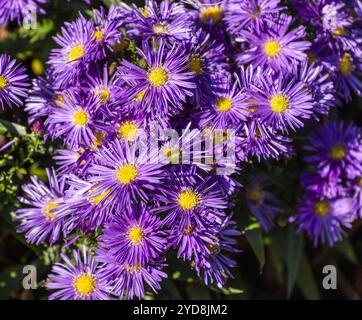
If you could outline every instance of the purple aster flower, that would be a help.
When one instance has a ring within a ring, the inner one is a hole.
[[[299,69],[295,71],[297,80],[298,80],[304,83],[312,94],[313,99],[315,103],[314,112],[323,115],[328,114],[330,108],[334,106],[335,100],[335,94],[334,85],[330,78],[330,74],[326,72],[325,73],[326,69],[321,65],[316,65],[314,62],[310,64],[306,61],[299,66]]]
[[[52,272],[49,276],[50,282],[45,286],[49,290],[54,291],[49,297],[50,300],[111,300],[112,298],[107,287],[107,281],[99,276],[99,264],[92,258],[92,254],[84,247],[83,250],[83,254],[78,250],[73,250],[74,263],[66,254],[61,254],[61,257],[64,263],[56,263],[52,268]]]
[[[352,97],[352,92],[358,95],[362,95],[362,59],[361,55],[357,55],[352,52],[343,52],[339,54],[332,57],[333,70],[335,70],[334,75],[335,86],[337,91],[343,99],[347,102],[351,101]]]
[[[39,77],[33,80],[32,87],[29,93],[29,96],[26,101],[25,110],[29,115],[28,121],[30,124],[41,118],[48,116],[52,106],[55,106],[57,102],[64,102],[62,95],[63,94],[57,87],[54,82],[54,79],[50,73],[46,78]]]
[[[48,3],[48,0],[0,0],[0,24],[5,24],[6,26],[9,22],[16,21],[20,26],[24,19],[29,17],[30,12],[45,13],[43,9],[41,9],[40,4]]]
[[[290,156],[293,152],[293,148],[291,144],[292,140],[289,138],[277,133],[277,131],[270,126],[265,125],[256,119],[253,119],[244,124],[239,134],[237,141],[237,145],[240,144],[240,154],[238,154],[239,159],[244,160],[247,156],[256,157],[259,163],[263,159],[265,160],[271,158],[278,159],[283,155]]]
[[[221,226],[219,232],[214,235],[218,238],[218,242],[209,246],[210,254],[205,256],[199,256],[195,264],[195,268],[198,276],[202,277],[206,285],[210,283],[211,284],[215,282],[218,287],[223,287],[228,278],[233,278],[232,274],[229,269],[237,266],[236,262],[225,254],[226,252],[231,253],[237,253],[240,251],[235,248],[238,240],[234,239],[242,234],[236,229],[236,223],[228,218]]]
[[[314,194],[309,194],[301,200],[298,210],[298,214],[290,220],[297,223],[299,227],[299,231],[303,230],[313,239],[313,243],[316,247],[320,243],[322,244],[327,243],[330,247],[336,242],[342,239],[345,234],[344,228],[351,228],[351,223],[354,218],[354,211],[353,200],[350,198],[338,198],[329,200],[325,199],[319,199]]]
[[[306,146],[305,149],[313,154],[312,155],[305,157],[306,161],[314,165],[321,177],[345,178],[346,177],[352,179],[362,174],[362,153],[361,134],[360,130],[351,123],[347,124],[340,122],[331,122],[324,125],[316,132],[311,135],[310,140],[310,145]]]
[[[0,103],[1,109],[4,109],[6,105],[10,107],[13,105],[20,106],[23,104],[22,98],[25,98],[27,95],[27,87],[30,85],[26,82],[28,81],[28,77],[25,73],[25,68],[20,66],[21,65],[16,64],[16,60],[12,60],[9,56],[5,54],[0,54]]]
[[[26,195],[27,196],[19,198],[21,203],[28,206],[27,208],[18,209],[16,213],[16,218],[20,223],[17,229],[18,232],[25,233],[26,238],[29,243],[39,244],[49,238],[49,243],[53,244],[61,237],[63,221],[67,213],[66,211],[60,211],[60,209],[64,203],[64,194],[65,180],[58,180],[54,170],[47,169],[47,173],[49,181],[49,188],[34,175],[31,179],[32,183],[23,186],[23,190]]]
[[[112,221],[104,226],[102,235],[98,239],[99,247],[107,252],[118,262],[122,265],[126,263],[130,265],[144,264],[151,260],[156,258],[166,251],[168,245],[166,235],[168,234],[162,230],[163,222],[142,203],[118,212],[117,209]]]
[[[280,71],[278,74],[266,74],[260,78],[260,88],[254,87],[252,91],[249,91],[250,97],[250,108],[254,116],[261,119],[262,122],[284,132],[288,132],[288,127],[294,130],[303,126],[303,120],[310,118],[313,112],[314,102],[311,94],[307,89],[304,83],[295,79],[292,74],[287,75]]]
[[[356,210],[356,214],[358,218],[362,218],[362,177],[357,177],[357,178],[349,182],[348,186],[351,191],[352,191],[353,195],[353,200]]]
[[[279,17],[278,21],[263,24],[260,29],[250,30],[245,30],[240,32],[241,36],[238,40],[241,42],[247,42],[250,48],[237,55],[237,59],[241,64],[251,63],[255,66],[267,66],[272,68],[275,70],[291,70],[291,67],[296,63],[306,60],[307,56],[305,52],[310,48],[311,44],[310,42],[301,40],[306,36],[305,26],[300,26],[289,31],[293,18],[282,13]]]
[[[52,66],[54,75],[58,82],[63,86],[67,86],[76,83],[80,77],[87,69],[89,62],[94,60],[96,41],[93,34],[94,32],[93,21],[87,21],[83,16],[71,23],[65,23],[65,27],[62,27],[60,35],[54,37],[54,39],[61,48],[52,50],[49,59],[49,64]]]
[[[170,40],[174,40],[183,41],[189,39],[191,32],[191,25],[189,17],[182,3],[177,3],[166,0],[162,1],[159,5],[155,0],[147,0],[145,8],[138,8],[134,5],[135,22],[134,20],[135,29],[130,31],[133,33],[142,35],[143,39],[147,40],[152,37],[163,38]]]
[[[162,164],[157,161],[157,153],[151,152],[149,153],[146,147],[142,150],[138,150],[138,145],[134,144],[130,146],[127,142],[121,144],[119,140],[117,139],[105,146],[100,148],[95,154],[96,162],[90,167],[89,172],[91,174],[90,181],[95,184],[96,190],[93,196],[97,196],[109,190],[108,194],[104,199],[104,201],[108,200],[113,203],[116,201],[122,207],[128,206],[139,197],[146,202],[149,198],[149,192],[155,190],[156,186],[160,184],[163,178]]]
[[[146,285],[156,292],[161,289],[160,282],[165,278],[167,278],[167,274],[161,270],[166,266],[164,258],[159,258],[150,261],[144,264],[135,263],[134,265],[125,263],[120,265],[107,251],[102,250],[98,250],[97,259],[105,263],[101,270],[102,278],[108,279],[111,283],[111,287],[112,293],[122,298],[132,299],[136,298],[141,299],[145,297],[145,287]]]
[[[68,91],[62,95],[62,100],[56,101],[56,106],[52,108],[51,112],[45,124],[52,126],[51,135],[54,138],[63,137],[65,143],[72,148],[74,147],[87,146],[92,146],[95,140],[95,136],[93,131],[94,127],[93,116],[93,111],[96,107],[98,103],[98,97],[90,94],[83,96],[79,93],[75,91]]]
[[[102,71],[97,67],[90,70],[84,82],[84,86],[95,96],[98,97],[99,104],[105,105],[105,108],[97,108],[104,114],[108,116],[115,112],[113,104],[122,104],[124,99],[123,95],[125,90],[120,86],[116,74],[110,77],[109,74],[109,68],[107,64],[105,64]]]
[[[180,224],[173,226],[170,231],[168,239],[171,246],[178,250],[177,257],[186,260],[192,261],[197,259],[201,255],[206,256],[211,254],[210,250],[213,246],[218,244],[218,238],[213,235],[218,233],[217,225],[211,221],[206,224],[200,224],[192,218],[189,225]]]
[[[245,189],[244,196],[245,196],[246,204],[250,211],[257,219],[263,229],[267,232],[271,230],[274,226],[274,221],[276,216],[282,212],[282,210],[280,207],[280,202],[277,197],[267,190],[268,185],[264,178],[258,177],[252,177],[251,181]]]
[[[328,175],[324,177],[320,176],[317,172],[313,174],[303,174],[301,177],[301,183],[306,190],[316,195],[320,198],[326,198],[331,199],[346,195],[346,191],[342,184],[341,178],[333,175]]]
[[[141,57],[147,61],[147,70],[141,68],[127,61],[123,61],[123,67],[119,68],[120,75],[129,85],[131,88],[129,95],[135,97],[140,93],[144,92],[141,101],[141,105],[147,113],[162,115],[168,115],[175,114],[178,109],[182,109],[182,102],[185,102],[187,96],[191,96],[195,85],[193,82],[194,72],[187,72],[189,55],[181,44],[176,41],[168,52],[164,42],[160,40],[157,50],[154,41],[151,48],[145,41],[143,44],[143,50],[138,50]]]
[[[232,34],[237,35],[243,30],[245,30],[249,27],[254,27],[259,30],[260,26],[265,22],[273,22],[273,17],[286,7],[280,6],[280,0],[232,0],[227,2],[226,7],[224,20],[227,26],[228,31]]]
[[[202,96],[206,96],[212,93],[211,82],[212,75],[217,71],[225,70],[229,65],[224,61],[226,60],[225,49],[224,45],[215,40],[212,40],[211,35],[205,32],[201,29],[199,29],[187,44],[191,53],[189,60],[189,70],[195,73],[195,77],[196,87],[194,91],[194,96],[190,97],[198,105],[202,99]]]
[[[225,209],[227,205],[226,201],[217,185],[217,181],[210,177],[204,177],[198,173],[196,167],[191,167],[189,170],[177,169],[168,172],[165,182],[165,187],[161,186],[158,193],[154,197],[163,204],[156,210],[162,212],[168,212],[167,216],[164,220],[165,224],[172,226],[178,223],[182,226],[186,226],[190,225],[191,218],[196,219],[202,224],[216,215],[217,219],[218,212],[213,209]]]
[[[120,8],[112,4],[109,9],[107,14],[102,6],[100,10],[93,10],[95,28],[93,33],[93,37],[96,41],[98,48],[100,52],[99,58],[103,58],[106,57],[106,53],[104,49],[107,48],[113,51],[114,46],[118,44],[122,41],[122,34],[120,30],[123,23],[123,21]]]
[[[243,122],[246,120],[249,114],[248,107],[248,98],[244,91],[240,87],[240,83],[237,79],[233,84],[231,76],[227,73],[219,73],[211,79],[212,83],[213,94],[208,99],[204,99],[204,105],[199,115],[199,126],[203,128],[208,127],[219,129],[224,129],[229,127],[236,128]]]

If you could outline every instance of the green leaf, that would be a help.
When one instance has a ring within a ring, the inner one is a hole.
[[[306,255],[304,254],[303,253],[301,260],[300,267],[297,279],[297,284],[300,289],[304,295],[308,300],[319,300],[320,298],[319,292],[315,280],[312,270]]]
[[[0,134],[4,134],[8,133],[12,135],[13,136],[26,136],[27,134],[26,128],[25,127],[18,124],[14,123],[4,120],[0,119]]]
[[[287,246],[286,267],[287,265],[287,297],[289,298],[291,294],[294,287],[295,281],[296,281],[299,269],[302,255],[303,243],[303,237],[301,233],[297,234],[294,226],[290,225],[288,229]]]
[[[358,264],[358,259],[356,255],[353,247],[351,243],[348,239],[346,239],[342,241],[335,244],[334,248],[347,259],[352,263],[354,264]]]
[[[245,234],[246,237],[252,249],[258,260],[260,265],[260,269],[264,268],[265,260],[265,250],[262,236],[260,228],[247,228]]]

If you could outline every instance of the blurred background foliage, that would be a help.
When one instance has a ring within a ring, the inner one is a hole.
[[[168,257],[169,264],[167,272],[170,277],[162,282],[163,288],[158,296],[148,293],[147,299],[336,299],[359,299],[362,295],[362,232],[358,222],[350,232],[349,237],[332,248],[324,247],[314,248],[309,241],[300,234],[296,235],[294,226],[288,223],[287,217],[293,214],[297,198],[303,190],[299,187],[299,175],[305,168],[301,156],[297,154],[294,158],[287,160],[265,162],[261,164],[252,163],[246,164],[239,179],[245,185],[249,176],[256,173],[268,177],[273,187],[273,192],[283,202],[283,212],[277,220],[277,227],[266,235],[262,230],[256,220],[252,218],[243,204],[241,197],[237,197],[234,217],[243,233],[239,245],[242,253],[236,256],[240,266],[234,270],[235,278],[230,280],[225,288],[209,287],[204,286],[190,267],[172,255]],[[47,294],[43,286],[51,266],[58,258],[61,250],[70,250],[57,245],[51,247],[44,245],[37,247],[26,243],[23,236],[15,232],[14,215],[19,205],[17,198],[21,193],[21,185],[28,181],[31,175],[36,175],[43,180],[47,180],[44,168],[53,166],[51,158],[57,148],[56,144],[43,141],[41,132],[27,125],[27,116],[20,107],[0,111],[0,147],[13,140],[11,147],[0,153],[0,299],[47,299]],[[81,11],[85,16],[91,12],[83,0],[72,0],[70,4],[62,0],[52,0],[45,7],[47,14],[39,16],[37,28],[29,30],[12,25],[0,28],[0,53],[5,52],[16,58],[26,66],[31,77],[43,75],[49,53],[55,44],[52,38],[58,32],[65,21],[72,21]],[[335,265],[338,270],[338,289],[326,291],[322,288],[323,267],[329,264]],[[26,290],[22,289],[23,267],[30,264],[36,265],[38,273],[38,290]],[[342,118],[350,118],[362,126],[361,111],[361,101],[356,101],[343,109]],[[294,137],[297,145],[305,142],[307,129]],[[85,237],[78,241],[79,245],[93,241]],[[95,7],[99,7],[101,1],[92,1]],[[114,1],[106,0],[106,6]]]

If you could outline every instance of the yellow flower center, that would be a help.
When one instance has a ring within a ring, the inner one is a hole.
[[[333,35],[335,36],[339,36],[343,37],[347,35],[345,34],[347,34],[345,29],[343,28],[337,28],[333,31]]]
[[[133,245],[138,245],[142,242],[144,237],[143,236],[143,229],[137,226],[131,226],[127,234],[127,236]]]
[[[98,88],[98,89],[95,93],[95,95],[99,97],[101,101],[101,102],[105,103],[109,100],[110,96],[110,90],[107,88],[102,86]]]
[[[79,110],[75,112],[73,116],[74,118],[74,124],[80,126],[84,126],[86,125],[88,121],[88,117],[87,113],[83,110]]]
[[[101,146],[103,143],[103,141],[106,135],[104,132],[98,132],[94,134],[95,138],[95,140],[94,140],[92,148],[95,150],[97,150],[99,146]]]
[[[200,203],[200,195],[197,193],[191,190],[187,189],[180,192],[178,196],[178,204],[183,210],[187,211],[192,209]]]
[[[157,67],[159,68],[155,68],[150,71],[148,77],[148,81],[155,87],[159,87],[165,85],[168,80],[168,75],[166,71],[161,67]]]
[[[180,156],[180,152],[178,148],[168,147],[164,147],[166,148],[162,148],[162,154],[172,163],[178,163],[179,157]]]
[[[197,75],[201,75],[203,72],[203,68],[202,61],[197,55],[193,54],[192,54],[189,60],[189,70],[196,73]]]
[[[280,44],[277,41],[273,40],[268,40],[264,45],[264,53],[270,58],[274,58],[278,56],[282,48]]]
[[[74,287],[79,296],[83,296],[81,297],[87,296],[93,293],[95,289],[95,280],[93,276],[94,275],[86,274],[82,274],[74,280]]]
[[[89,202],[94,205],[97,205],[109,194],[111,190],[109,189],[106,190],[101,194],[97,196],[93,196],[95,192],[100,188],[98,187],[94,187],[96,188],[92,188],[88,193],[89,198]]]
[[[3,76],[0,75],[0,90],[3,90],[7,88],[8,84],[8,83],[7,79]]]
[[[324,216],[328,214],[329,210],[329,203],[325,200],[321,200],[323,201],[318,201],[315,205],[315,213],[321,216]]]
[[[168,33],[167,26],[161,24],[157,24],[153,26],[153,32],[157,35],[162,34],[166,34]]]
[[[211,255],[214,256],[216,256],[219,252],[220,254],[221,249],[219,244],[208,244],[207,246],[209,250]]]
[[[346,153],[346,148],[341,144],[335,144],[331,149],[330,155],[333,160],[341,160],[345,157],[347,152]]]
[[[61,204],[59,203],[52,203],[48,198],[45,202],[45,204],[42,210],[43,215],[45,216],[48,221],[53,221],[55,220],[56,212],[54,211],[53,210]]]
[[[289,107],[289,99],[282,94],[275,94],[269,101],[269,103],[272,110],[273,111],[277,113],[282,113],[286,111]]]
[[[256,202],[260,201],[261,197],[262,199],[262,194],[261,190],[257,189],[258,188],[253,188],[248,191],[246,195],[247,199],[251,200],[252,201]]]
[[[358,177],[356,180],[356,184],[361,188],[362,188],[362,177]]]
[[[74,63],[79,59],[83,57],[85,52],[84,48],[85,47],[81,44],[74,46],[69,52],[68,54],[67,61],[71,63]]]
[[[343,76],[347,76],[351,74],[355,67],[354,66],[352,57],[349,53],[345,53],[341,59],[339,65],[339,69],[341,73]]]
[[[150,15],[150,9],[147,7],[142,7],[144,8],[139,8],[140,11],[142,15],[146,18],[148,18]]]
[[[190,227],[185,227],[184,230],[185,233],[192,233],[194,229],[192,226],[188,226]]]
[[[134,100],[138,102],[142,101],[143,98],[145,94],[146,90],[145,88],[144,90],[140,91],[134,99]]]
[[[223,15],[223,8],[219,6],[212,6],[214,7],[202,8],[201,8],[200,12],[200,16],[202,23],[205,23],[211,20],[216,24],[222,19]]]
[[[94,34],[94,39],[98,42],[102,42],[104,39],[104,31],[98,28],[97,29]]]
[[[132,266],[132,265],[127,264],[125,267],[125,271],[126,270],[132,275],[136,273],[137,272],[141,272],[142,270],[142,268],[138,262],[136,264]]]
[[[119,136],[123,139],[125,139],[129,141],[129,142],[133,142],[137,136],[138,134],[138,129],[137,125],[133,122],[129,122],[127,121],[120,125],[119,132]]]
[[[220,112],[224,112],[229,111],[232,107],[232,102],[230,98],[224,97],[220,97],[222,98],[218,98],[216,102],[216,109]]]
[[[125,184],[129,184],[137,178],[138,173],[137,169],[134,165],[130,164],[125,164],[127,165],[123,165],[117,172],[118,181],[122,184],[127,185]]]

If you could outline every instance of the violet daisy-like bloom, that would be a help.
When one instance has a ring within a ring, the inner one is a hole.
[[[87,87],[94,96],[98,98],[99,104],[106,105],[108,108],[99,108],[105,115],[109,115],[113,111],[110,105],[115,103],[120,104],[124,98],[122,96],[124,89],[118,85],[118,80],[116,74],[110,77],[109,74],[109,68],[107,64],[103,66],[103,70],[101,70],[97,67],[91,69],[86,78],[85,83],[85,87]]]
[[[226,252],[231,253],[237,253],[241,251],[236,248],[237,241],[235,237],[242,235],[236,228],[236,223],[228,218],[223,223],[220,227],[218,232],[215,235],[219,241],[215,244],[211,244],[208,249],[210,253],[205,256],[198,256],[195,262],[195,269],[198,275],[203,279],[205,284],[212,284],[215,282],[219,288],[223,287],[228,278],[234,278],[229,268],[233,268],[237,266],[236,262],[225,254]]]
[[[237,55],[237,60],[243,64],[252,63],[255,67],[259,66],[263,67],[267,66],[273,68],[275,71],[280,70],[290,70],[293,65],[307,59],[306,51],[310,48],[311,44],[310,42],[302,40],[306,35],[305,27],[303,25],[289,31],[293,18],[282,13],[277,22],[264,23],[259,29],[247,30],[241,31],[239,41],[242,42],[247,42],[250,48]]]
[[[346,124],[342,122],[331,122],[324,125],[316,132],[310,135],[310,145],[306,146],[305,149],[313,154],[305,157],[306,161],[314,165],[321,177],[349,178],[352,179],[362,174],[362,153],[361,132],[359,128],[355,127],[352,123]]]
[[[93,10],[94,20],[95,27],[93,33],[93,37],[96,41],[97,46],[100,51],[99,54],[99,58],[103,58],[107,56],[105,50],[106,47],[112,51],[114,46],[121,42],[122,38],[122,34],[120,30],[123,23],[123,21],[120,8],[112,4],[109,9],[107,14],[102,6],[99,10]]]
[[[352,99],[352,92],[358,95],[362,95],[362,57],[352,52],[342,52],[332,58],[332,62],[335,70],[334,76],[335,84],[337,92],[341,95],[342,99],[348,102]]]
[[[34,175],[31,179],[32,183],[23,186],[23,190],[26,195],[20,198],[20,202],[29,207],[26,208],[18,209],[16,213],[16,218],[20,223],[17,229],[18,232],[25,233],[26,238],[29,243],[39,244],[48,238],[50,244],[55,243],[60,237],[63,231],[62,228],[63,222],[67,212],[66,210],[60,210],[60,209],[64,203],[64,194],[65,180],[63,179],[59,181],[54,170],[47,169],[47,173],[49,181],[49,188]]]
[[[249,114],[248,109],[248,97],[245,93],[245,91],[240,88],[240,83],[237,79],[233,84],[231,75],[227,73],[221,73],[210,79],[212,80],[213,94],[209,99],[204,99],[204,103],[205,105],[201,111],[199,117],[199,124],[201,128],[210,127],[218,129],[233,128],[237,128],[240,124],[246,120]]]
[[[170,41],[174,40],[183,41],[189,39],[191,32],[191,27],[190,18],[182,3],[172,2],[168,0],[165,0],[158,4],[155,0],[147,0],[144,8],[140,8],[134,7],[134,13],[136,21],[134,21],[135,29],[130,31],[133,33],[141,34],[143,38],[147,40],[152,37],[169,39]]]
[[[91,252],[87,252],[87,250],[84,246],[82,254],[79,250],[73,250],[74,263],[66,254],[61,254],[62,263],[56,263],[52,268],[51,274],[49,276],[50,281],[45,287],[53,292],[49,297],[50,300],[111,300],[107,286],[107,281],[99,276],[99,265],[92,256]]]
[[[143,265],[149,261],[158,257],[167,250],[168,245],[166,236],[168,232],[162,231],[163,221],[154,214],[142,203],[138,205],[134,205],[130,208],[116,212],[111,222],[106,224],[103,229],[103,234],[99,238],[99,247],[107,252],[118,262],[122,264],[136,265],[137,264]]]
[[[161,289],[160,282],[168,275],[161,270],[166,266],[164,258],[160,258],[154,259],[142,265],[138,263],[132,265],[125,263],[120,265],[107,251],[99,249],[97,257],[98,260],[105,263],[102,267],[101,272],[102,278],[107,279],[110,283],[111,291],[120,298],[135,299],[133,298],[142,299],[145,295],[145,286],[149,287],[156,293]]]
[[[144,92],[141,101],[141,105],[147,113],[152,114],[167,116],[175,113],[182,108],[182,103],[186,101],[186,97],[192,95],[192,89],[196,88],[193,81],[194,73],[187,71],[188,65],[189,55],[182,44],[174,42],[170,50],[167,50],[165,42],[160,40],[156,49],[154,41],[150,47],[146,42],[143,42],[143,50],[138,50],[139,54],[147,62],[147,70],[141,68],[127,61],[123,61],[123,66],[119,68],[120,76],[131,86],[130,95],[136,97],[139,93]]]
[[[314,194],[307,194],[301,201],[298,210],[298,214],[290,220],[296,222],[299,231],[304,230],[307,234],[312,239],[315,246],[326,243],[331,246],[336,242],[342,239],[345,234],[344,228],[351,228],[351,223],[354,219],[354,212],[355,210],[352,198],[338,198],[329,200],[317,198]]]
[[[7,54],[0,54],[0,103],[1,109],[4,109],[6,105],[10,107],[13,105],[20,106],[23,104],[22,98],[27,97],[28,77],[25,73],[25,68],[17,64],[16,60],[12,60]]]
[[[65,201],[68,208],[73,214],[66,218],[64,222],[64,229],[68,231],[78,228],[84,233],[88,233],[96,231],[103,224],[112,220],[114,213],[114,204],[105,199],[110,190],[107,190],[102,193],[98,193],[98,187],[93,184],[74,175],[70,175],[68,181],[69,189],[66,193]]]
[[[58,85],[56,85],[52,73],[48,73],[45,78],[39,77],[33,80],[32,87],[27,98],[24,110],[29,114],[29,123],[31,124],[37,120],[42,118],[48,116],[51,111],[53,107],[57,106],[57,102],[64,102],[63,96],[64,92],[61,91]]]
[[[62,101],[57,101],[56,105],[52,110],[45,124],[52,126],[51,135],[54,138],[63,137],[65,142],[70,148],[85,146],[91,147],[95,140],[95,136],[92,130],[94,127],[92,111],[95,109],[98,102],[98,98],[90,94],[86,95],[81,95],[80,93],[73,91],[68,91],[62,95]]]
[[[336,198],[342,196],[346,196],[346,189],[343,187],[341,178],[336,176],[330,175],[323,177],[316,173],[311,174],[303,174],[301,177],[301,183],[306,190],[314,194],[319,198],[326,198],[331,199]]]
[[[284,7],[280,5],[280,0],[230,0],[232,1],[227,1],[224,20],[227,26],[227,30],[232,34],[237,35],[243,30],[247,29],[249,27],[254,27],[258,30],[263,22],[272,22],[274,15],[279,13],[280,11],[284,10]]]
[[[30,12],[45,13],[45,12],[40,6],[40,5],[48,2],[48,0],[0,0],[0,24],[5,24],[6,26],[9,22],[16,21],[20,26],[25,18],[30,18]]]
[[[89,180],[93,183],[97,189],[94,194],[95,197],[109,190],[110,190],[104,200],[110,200],[112,203],[117,202],[122,207],[128,206],[139,197],[144,201],[149,200],[149,192],[155,190],[156,186],[162,182],[163,176],[163,165],[157,161],[157,152],[148,152],[147,148],[139,151],[137,144],[130,145],[126,142],[121,144],[119,140],[116,139],[95,152],[95,163],[90,167],[89,172],[90,175]]]
[[[250,108],[254,116],[260,118],[262,122],[284,132],[288,132],[288,127],[295,131],[304,125],[303,120],[309,119],[313,112],[314,103],[312,95],[307,89],[304,83],[295,79],[292,74],[287,75],[281,72],[276,74],[266,74],[260,80],[260,88],[255,88],[250,94]]]
[[[240,146],[240,153],[238,153],[238,158],[243,161],[247,156],[256,157],[259,163],[263,159],[265,160],[270,158],[277,159],[284,155],[289,156],[293,151],[292,144],[291,146],[292,139],[279,134],[273,128],[262,123],[257,119],[252,119],[246,122],[239,132],[236,143]]]
[[[315,103],[313,111],[316,113],[323,115],[327,114],[336,101],[334,84],[331,79],[330,74],[326,72],[326,68],[321,65],[316,65],[313,61],[310,65],[306,60],[294,71],[298,80],[304,83],[312,94],[313,99]]]
[[[217,41],[212,39],[210,34],[206,33],[201,29],[199,29],[187,44],[191,53],[189,60],[189,70],[195,73],[195,77],[196,87],[194,91],[194,96],[190,97],[197,104],[199,104],[203,97],[212,94],[211,79],[213,74],[218,71],[224,70],[229,66],[226,62],[225,47]]]
[[[191,224],[191,219],[196,219],[201,224],[215,214],[218,213],[212,209],[225,209],[227,206],[226,200],[217,184],[217,180],[215,180],[211,177],[204,177],[197,172],[197,168],[193,167],[188,170],[176,169],[169,172],[165,181],[165,187],[160,187],[159,193],[154,197],[163,204],[156,210],[162,212],[168,212],[167,216],[164,220],[165,224],[172,226],[180,223],[181,226],[186,227]]]
[[[67,86],[76,83],[80,77],[88,67],[89,62],[95,60],[94,53],[94,48],[96,45],[96,40],[93,35],[94,29],[92,21],[88,21],[82,16],[78,18],[78,19],[71,23],[65,23],[65,27],[62,27],[60,35],[54,37],[54,39],[61,48],[52,50],[50,56],[48,63],[52,66],[56,80],[63,86]]]
[[[248,185],[245,189],[244,196],[245,196],[246,204],[251,213],[256,217],[262,228],[264,230],[267,232],[271,230],[274,226],[274,221],[277,215],[281,213],[280,202],[277,197],[267,190],[268,185],[264,178],[258,177],[253,177]]]
[[[206,225],[200,224],[195,221],[194,222],[192,218],[189,225],[184,225],[180,224],[172,227],[170,231],[168,239],[169,239],[170,246],[178,250],[177,257],[182,259],[192,261],[196,259],[200,255],[206,256],[210,254],[210,248],[214,245],[218,245],[218,241],[214,234],[218,233],[218,229],[215,223],[210,222]]]

